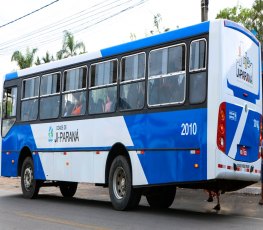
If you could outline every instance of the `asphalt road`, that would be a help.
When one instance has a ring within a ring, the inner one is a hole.
[[[201,190],[178,189],[175,201],[170,209],[166,210],[152,210],[148,205],[144,197],[141,201],[139,208],[133,211],[120,212],[113,210],[108,195],[107,189],[84,184],[81,184],[74,199],[65,199],[60,194],[58,188],[42,188],[38,199],[32,200],[23,199],[20,189],[19,181],[10,179],[12,180],[0,183],[0,230],[18,229],[37,230],[48,229],[48,230],[86,229],[94,230],[123,229],[192,229],[254,229],[263,229],[263,207],[258,205],[259,195],[247,195],[234,193],[222,195],[221,199],[222,211],[216,212],[212,209],[215,204],[206,202],[207,194]]]

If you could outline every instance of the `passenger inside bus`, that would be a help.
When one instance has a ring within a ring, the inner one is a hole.
[[[72,110],[73,110],[73,106],[74,106],[68,99],[65,104],[63,116],[69,116],[70,115]]]
[[[113,97],[113,93],[111,92],[110,91],[106,97],[106,100],[104,108],[104,112],[113,112],[115,109],[115,104],[116,104],[114,99]]]
[[[83,93],[79,94],[76,94],[75,97],[75,104],[71,113],[71,115],[75,116],[76,115],[80,115],[85,113],[85,97]]]

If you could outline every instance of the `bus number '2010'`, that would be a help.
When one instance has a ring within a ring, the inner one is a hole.
[[[181,126],[182,130],[181,131],[181,135],[185,135],[183,136],[190,135],[196,135],[197,133],[197,124],[195,123],[182,123]]]

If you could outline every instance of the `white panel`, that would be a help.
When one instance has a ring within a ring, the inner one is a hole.
[[[220,103],[220,98],[222,94],[222,70],[221,66],[222,62],[222,53],[221,44],[222,40],[221,33],[222,21],[214,21],[210,23],[209,36],[209,46],[208,65],[209,63],[208,70],[208,92],[207,97],[208,107],[207,112],[208,110],[207,119],[208,119],[207,124],[207,180],[215,178],[216,153],[217,144],[216,142],[217,130],[217,126],[218,110]]]
[[[94,167],[93,160],[94,152],[60,152],[46,153],[41,152],[43,153],[39,153],[46,180],[72,181],[79,182],[83,182],[94,183]]]
[[[105,183],[105,173],[107,157],[108,157],[108,152],[102,151],[100,151],[100,154],[98,154],[94,153],[94,183]]]
[[[37,153],[39,154],[40,159],[44,172],[44,174],[46,178],[46,180],[51,180],[53,179],[55,175],[54,168],[54,153],[41,152]]]
[[[223,72],[224,80],[229,82],[230,84],[246,90],[253,93],[257,95],[259,91],[259,76],[260,78],[258,56],[259,55],[258,46],[248,37],[242,33],[236,30],[229,28],[224,27],[222,32],[223,40],[222,48],[227,52],[224,53],[223,64]],[[228,94],[233,95],[233,91],[227,88],[227,82],[225,82],[226,89]]]
[[[70,152],[72,153],[68,153],[68,158],[66,164],[65,171],[65,175],[66,179],[70,178],[70,181],[74,181],[83,182],[93,183],[94,181],[94,162],[93,158],[94,156],[94,152]]]
[[[136,151],[130,151],[129,153],[131,161],[132,167],[133,184],[134,186],[139,185],[147,185],[148,183],[148,182],[145,175],[141,164],[137,153]]]
[[[113,117],[109,118],[92,119],[75,121],[40,124],[31,125],[32,131],[36,142],[37,148],[79,148],[102,147],[106,147],[111,146],[117,142],[121,142],[126,146],[133,146],[133,143],[131,139],[130,135],[123,117]]]

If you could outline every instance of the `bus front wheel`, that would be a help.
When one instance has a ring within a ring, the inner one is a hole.
[[[61,193],[64,196],[62,197],[70,198],[74,196],[77,190],[78,184],[77,182],[61,182],[60,186],[59,186]]]
[[[24,197],[27,198],[32,199],[37,198],[40,187],[40,182],[34,179],[34,168],[33,161],[31,157],[26,157],[24,161],[23,161],[21,173],[21,186],[23,194]]]
[[[132,186],[132,179],[131,168],[127,160],[124,156],[117,156],[113,161],[110,168],[109,179],[109,192],[111,201],[114,208],[121,211],[131,209],[137,207],[140,201],[141,197],[141,193],[139,189],[134,189]]]

